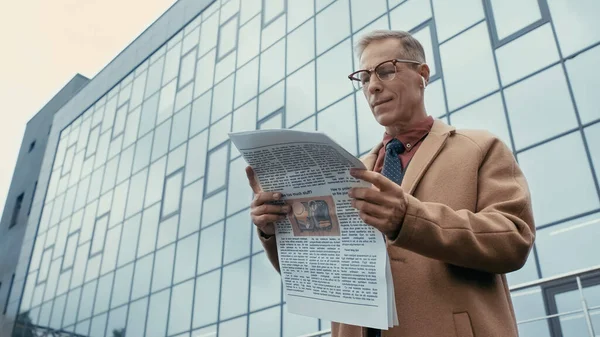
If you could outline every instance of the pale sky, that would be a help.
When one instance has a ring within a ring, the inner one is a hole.
[[[26,124],[75,74],[79,73],[91,79],[122,50],[173,4],[174,0],[24,0],[17,1],[0,0],[0,170],[0,212],[2,212],[9,188]]]

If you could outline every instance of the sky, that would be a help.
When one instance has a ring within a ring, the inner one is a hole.
[[[175,2],[175,0],[24,0],[17,1],[0,0],[0,204],[3,210],[27,121],[33,117],[72,77],[79,73],[91,79]]]

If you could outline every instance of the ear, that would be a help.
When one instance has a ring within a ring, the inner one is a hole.
[[[419,65],[417,70],[421,76],[425,79],[427,85],[428,84],[429,84],[430,73],[430,69],[428,65],[426,63],[422,63],[424,64]]]

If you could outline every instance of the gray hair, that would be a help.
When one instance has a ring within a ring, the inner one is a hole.
[[[384,30],[376,30],[362,36],[356,45],[355,50],[359,61],[366,47],[372,42],[387,39],[396,39],[400,41],[402,46],[402,57],[424,63],[426,62],[424,50],[422,44],[409,33],[404,31]]]

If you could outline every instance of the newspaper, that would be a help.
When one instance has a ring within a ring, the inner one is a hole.
[[[288,130],[262,130],[249,132],[229,133],[230,138],[249,165],[253,168],[264,191],[282,193],[281,202],[290,205],[291,210],[286,219],[276,223],[276,239],[280,268],[288,310],[292,313],[343,323],[386,330],[398,324],[390,264],[383,235],[360,219],[357,210],[352,207],[348,192],[351,187],[370,187],[369,183],[356,179],[349,174],[350,167],[366,169],[360,161],[323,133]]]

